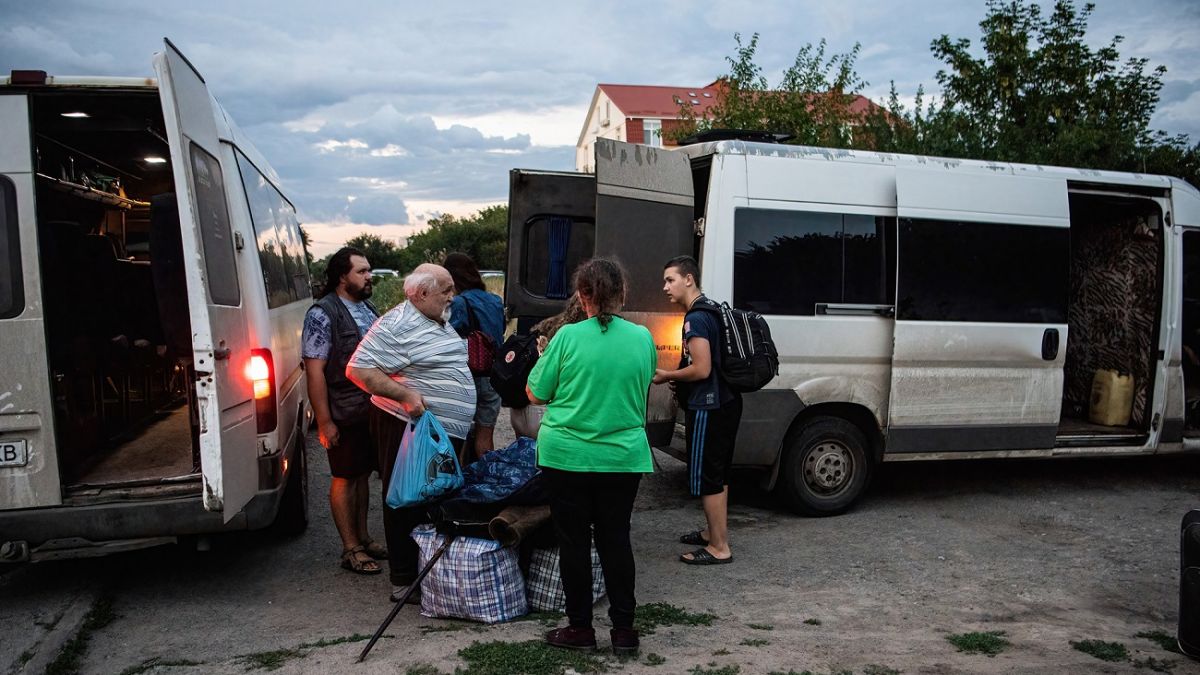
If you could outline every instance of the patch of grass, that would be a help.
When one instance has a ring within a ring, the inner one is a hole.
[[[736,665],[728,665],[715,668],[715,664],[709,664],[710,667],[706,668],[698,665],[686,671],[692,675],[738,675],[740,672],[740,666]]]
[[[553,627],[560,623],[565,617],[565,613],[561,612],[547,611],[535,611],[513,620],[516,621],[535,621],[546,627]]]
[[[259,669],[270,671],[277,670],[290,660],[307,658],[308,653],[294,648],[292,649],[282,649],[249,654],[238,657],[238,660],[245,664],[247,671]]]
[[[356,634],[330,639],[321,639],[315,642],[302,644],[297,647],[297,649],[306,649],[323,648],[336,645],[363,641],[370,639],[370,635],[355,633]]]
[[[635,627],[642,635],[650,635],[654,633],[656,628],[663,626],[681,625],[694,626],[699,625],[710,626],[717,616],[709,613],[693,613],[667,603],[653,603],[645,605],[639,605],[636,610]]]
[[[421,625],[420,629],[423,635],[448,632],[455,632],[473,628],[473,624],[465,622],[455,622],[451,621],[440,624],[432,625]]]
[[[1129,656],[1127,648],[1121,643],[1098,640],[1083,640],[1081,641],[1070,641],[1070,645],[1077,650],[1104,661],[1115,662],[1128,660]]]
[[[945,638],[961,652],[972,654],[984,654],[989,657],[993,657],[1012,644],[1004,637],[1005,631],[992,631],[990,632],[974,632],[950,635]]]
[[[765,639],[759,638],[755,638],[751,639],[743,639],[740,643],[740,645],[747,646],[759,647],[769,645],[770,641]]]
[[[869,664],[863,668],[863,675],[901,675],[902,671],[890,667],[885,665]]]
[[[810,618],[803,621],[803,623],[807,625],[818,626],[822,625],[821,620],[816,618]]]
[[[183,667],[188,667],[202,665],[205,663],[188,660],[166,660],[161,657],[155,657],[146,660],[136,666],[132,666],[121,671],[120,675],[139,675],[153,669],[160,668]]]
[[[1157,659],[1153,657],[1148,657],[1144,659],[1136,659],[1132,661],[1132,665],[1139,669],[1148,669],[1155,672],[1166,673],[1170,673],[1178,663],[1161,659]]]
[[[1162,630],[1155,630],[1139,632],[1134,636],[1137,638],[1142,638],[1150,640],[1156,643],[1161,649],[1174,653],[1181,654],[1177,641],[1175,636]]]
[[[45,671],[46,675],[67,675],[79,672],[80,662],[87,650],[92,633],[108,625],[117,618],[112,608],[111,598],[101,597],[96,600],[85,617],[78,634],[65,644],[54,660],[47,667]]]
[[[475,642],[459,651],[458,655],[466,661],[467,667],[459,675],[562,675],[569,668],[577,673],[596,673],[606,670],[606,663],[591,653],[566,650],[552,647],[539,640],[520,642]]]
[[[655,667],[664,664],[667,660],[666,658],[653,652],[647,655],[644,663],[648,666]]]
[[[748,622],[747,626],[752,629],[758,630],[769,631],[773,631],[775,627],[771,624],[749,623]]]
[[[724,648],[712,652],[712,656],[720,656],[732,654],[728,649]]]

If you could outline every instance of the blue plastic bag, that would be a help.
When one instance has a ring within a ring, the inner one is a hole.
[[[429,502],[436,498],[459,489],[464,485],[464,479],[455,451],[445,430],[432,413],[427,411],[414,423],[410,423],[405,430],[398,451],[398,455],[390,479],[386,503],[391,508],[410,507]]]

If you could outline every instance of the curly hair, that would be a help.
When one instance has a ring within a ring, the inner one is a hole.
[[[575,272],[573,279],[574,290],[581,300],[585,300],[594,308],[595,314],[604,332],[614,316],[623,307],[627,285],[625,272],[617,262],[603,258],[594,258],[579,266]]]
[[[326,268],[326,281],[321,293],[321,298],[336,291],[343,276],[349,273],[353,267],[350,260],[352,256],[366,257],[365,253],[355,247],[343,247],[332,255]]]
[[[531,328],[531,332],[536,333],[550,339],[565,325],[581,322],[588,318],[580,302],[577,294],[572,294],[564,308],[560,313],[542,320]]]

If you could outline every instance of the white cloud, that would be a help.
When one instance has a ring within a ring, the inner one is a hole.
[[[454,125],[460,125],[477,129],[485,135],[510,138],[526,133],[533,145],[546,146],[574,146],[579,136],[592,91],[583,92],[580,104],[571,106],[558,106],[528,111],[506,110],[475,116],[434,116],[434,120],[440,129],[448,128]]]
[[[364,149],[369,146],[365,143],[356,139],[351,139],[347,141],[340,141],[333,139],[329,139],[315,144],[314,145],[320,152],[325,153],[333,152],[342,149],[348,149],[352,150],[359,149]]]

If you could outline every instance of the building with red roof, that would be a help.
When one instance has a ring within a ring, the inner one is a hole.
[[[601,83],[596,87],[577,143],[575,167],[577,171],[593,173],[594,145],[596,138],[604,138],[659,147],[671,147],[677,144],[664,136],[680,123],[680,107],[683,102],[690,103],[698,119],[716,103],[723,88],[723,81],[719,79],[702,87],[626,85]],[[851,105],[853,111],[864,111],[876,105],[859,95]]]

